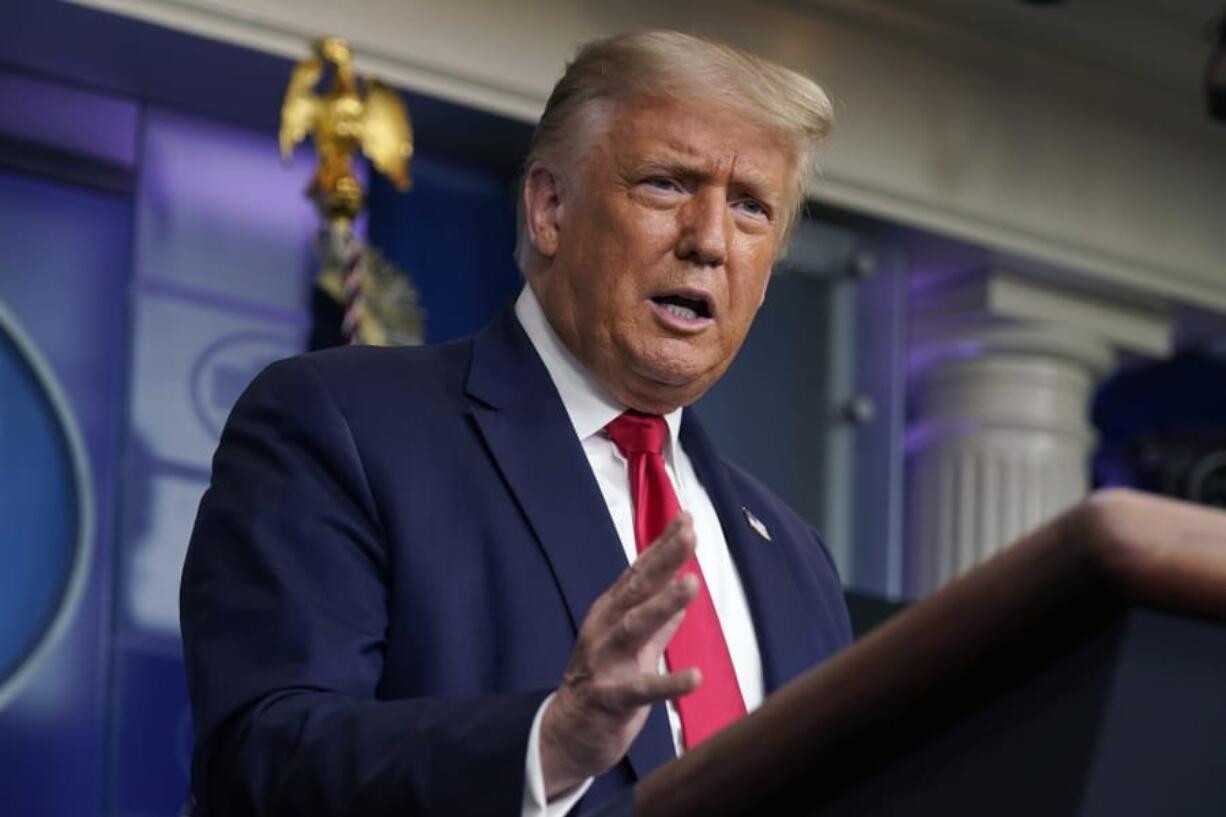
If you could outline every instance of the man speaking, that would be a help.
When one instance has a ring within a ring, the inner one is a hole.
[[[528,283],[514,305],[473,339],[425,348],[345,348],[275,363],[253,382],[228,419],[192,538],[182,583],[182,626],[197,735],[192,782],[198,815],[549,815],[593,808],[758,705],[764,696],[850,641],[847,613],[830,555],[813,529],[751,477],[720,459],[689,407],[723,374],[745,337],[801,204],[814,149],[830,125],[830,102],[813,81],[735,49],[674,32],[646,32],[592,42],[580,50],[549,98],[524,169],[517,259]]]

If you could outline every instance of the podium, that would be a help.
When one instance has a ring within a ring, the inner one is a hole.
[[[1124,817],[1128,815],[1226,816],[1226,513],[1125,490],[1095,495],[885,624],[771,696],[762,707],[693,751],[646,776],[634,790],[637,817],[792,815],[819,817],[1010,817]]]

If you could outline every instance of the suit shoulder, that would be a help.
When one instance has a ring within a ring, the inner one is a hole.
[[[462,379],[471,354],[471,338],[441,344],[414,346],[380,347],[376,346],[347,346],[308,352],[298,356],[305,363],[316,369],[325,380],[343,380],[347,378],[376,378],[407,373],[425,374],[430,373],[440,374],[454,369]]]
[[[339,347],[305,353],[273,363],[260,377],[265,378],[315,376],[341,404],[347,402],[346,396],[353,396],[363,400],[377,399],[394,400],[400,395],[420,398],[433,391],[440,393],[456,393],[462,387],[471,355],[471,339],[435,345],[410,347],[385,347],[363,346]]]

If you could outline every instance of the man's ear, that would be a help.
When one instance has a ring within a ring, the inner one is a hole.
[[[555,171],[538,161],[533,163],[527,170],[523,187],[523,201],[528,237],[536,252],[546,258],[551,258],[556,254],[560,238],[561,183]]]

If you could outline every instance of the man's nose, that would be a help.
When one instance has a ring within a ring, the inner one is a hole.
[[[721,190],[709,188],[698,191],[681,209],[681,232],[677,247],[677,257],[704,266],[722,266],[726,260],[729,210],[725,205],[726,198]]]

